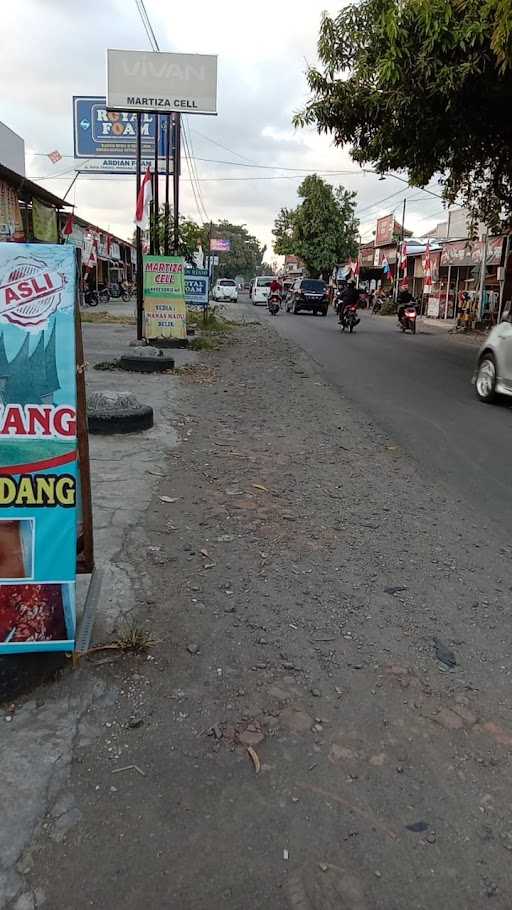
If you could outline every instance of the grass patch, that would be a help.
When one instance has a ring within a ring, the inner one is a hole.
[[[191,339],[188,346],[189,350],[198,351],[214,351],[219,349],[221,345],[221,338],[201,337],[196,337]]]
[[[147,652],[155,643],[155,641],[148,630],[140,626],[132,625],[122,631],[115,643],[119,649],[124,652],[141,653]]]
[[[217,314],[217,308],[212,307],[207,310],[207,319],[204,320],[202,312],[187,310],[187,322],[190,326],[199,330],[203,333],[221,334],[233,331],[237,324],[227,320]]]
[[[105,311],[96,311],[92,312],[89,310],[85,311],[81,310],[81,323],[100,324],[127,325],[136,325],[136,319],[134,316],[109,313]]]

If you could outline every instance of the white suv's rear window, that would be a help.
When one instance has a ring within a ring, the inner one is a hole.
[[[235,287],[236,285],[234,280],[230,280],[224,279],[226,280],[221,280],[219,281],[219,285],[225,287]]]

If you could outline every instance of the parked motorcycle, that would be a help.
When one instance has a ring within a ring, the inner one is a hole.
[[[403,310],[399,318],[400,327],[403,332],[409,331],[414,335],[416,332],[417,313],[416,306],[412,305],[407,305]]]
[[[93,307],[97,306],[99,302],[99,296],[98,292],[94,289],[86,289],[83,296],[85,305]]]
[[[273,294],[268,299],[268,309],[271,315],[276,317],[279,312],[281,303],[279,295]]]
[[[354,304],[350,304],[345,307],[341,313],[340,321],[341,329],[344,332],[347,328],[351,334],[360,320],[357,314],[357,306]]]

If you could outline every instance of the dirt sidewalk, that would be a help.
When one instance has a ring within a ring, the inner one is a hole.
[[[100,679],[109,696],[92,705],[77,733],[70,787],[56,795],[54,805],[19,865],[31,886],[12,908],[57,910],[169,908],[173,910],[335,910],[438,910],[479,910],[485,905],[509,910],[512,894],[512,831],[508,808],[511,779],[509,563],[510,552],[444,489],[420,478],[409,458],[323,381],[302,354],[264,325],[247,325],[221,351],[203,355],[201,365],[182,378],[178,449],[163,461],[141,542],[133,534],[127,557],[149,592],[138,622],[158,640],[147,656],[98,655],[80,671]]]

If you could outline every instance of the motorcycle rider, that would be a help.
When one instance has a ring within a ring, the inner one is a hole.
[[[360,294],[355,282],[353,278],[348,281],[339,301],[338,306],[338,320],[341,324],[343,316],[343,313],[346,307],[351,306],[357,306]]]
[[[277,276],[274,276],[270,286],[270,290],[267,302],[267,307],[272,299],[273,298],[277,298],[279,305],[281,302],[283,288],[282,284]]]
[[[408,288],[403,288],[399,293],[397,298],[398,314],[398,319],[400,324],[403,320],[404,312],[407,307],[414,303],[414,299],[413,295],[409,292]]]

